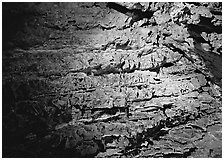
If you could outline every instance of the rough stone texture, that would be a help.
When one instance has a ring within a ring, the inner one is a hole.
[[[222,88],[222,58],[222,12],[221,3],[216,2],[200,3],[193,3],[121,2],[116,4],[98,3],[81,3],[3,3],[3,53],[2,57],[3,117],[3,157],[96,157],[109,158],[152,157],[156,158],[183,157],[205,158],[210,157],[222,157],[222,116],[221,112]],[[126,7],[128,13],[121,13],[115,6]]]

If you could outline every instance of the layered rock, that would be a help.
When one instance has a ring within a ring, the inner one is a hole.
[[[31,44],[26,37],[10,35],[10,39],[5,39],[3,54],[3,138],[3,157],[121,157],[125,158],[132,157],[195,157],[221,157],[221,127],[222,123],[221,108],[221,79],[222,75],[221,44],[221,3],[148,3],[112,3],[100,3],[28,3],[28,11],[19,8],[3,5],[4,11],[13,17],[14,12],[24,14],[33,10],[39,14],[32,15],[32,19],[24,19],[23,30],[16,31],[17,35],[25,35],[37,42]],[[30,33],[34,27],[45,32],[46,40],[39,42],[41,36],[35,33],[30,37]],[[128,14],[119,12],[119,7],[126,7]],[[23,45],[17,42],[23,39]],[[24,4],[16,4],[20,7]]]

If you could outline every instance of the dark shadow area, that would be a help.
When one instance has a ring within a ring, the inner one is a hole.
[[[205,39],[201,36],[202,32],[204,32],[208,34],[214,33],[221,34],[222,32],[222,26],[216,26],[213,24],[212,23],[213,18],[211,18],[200,16],[200,22],[197,24],[193,24],[187,25],[188,29],[188,31],[193,39],[194,40],[194,44],[200,44],[204,43],[209,44],[212,49],[214,49],[211,45],[211,40],[207,40]],[[222,75],[222,54],[218,55],[218,54],[211,51],[206,51],[201,48],[201,50],[196,49],[196,50],[192,52],[197,52],[198,55],[204,59],[202,60],[209,62],[209,64],[208,66],[206,62],[206,66],[213,75],[212,81],[221,87],[222,87],[222,81],[221,83]]]
[[[7,55],[9,59],[3,59],[3,67],[7,68],[5,71],[3,68],[3,79],[4,79],[2,87],[2,141],[2,156],[6,158],[17,157],[38,157],[46,152],[46,148],[40,149],[40,141],[43,141],[45,136],[49,134],[57,123],[67,122],[71,120],[71,113],[67,112],[62,113],[58,108],[52,105],[49,111],[50,104],[46,100],[46,102],[36,99],[32,99],[32,96],[40,92],[52,92],[48,83],[37,78],[34,80],[19,77],[24,73],[12,74],[8,77],[8,72],[12,66],[13,63],[17,63],[19,61],[25,61],[27,57],[26,56],[16,59],[11,58],[17,55],[19,53],[10,52],[11,54],[6,51],[16,48],[26,49],[33,46],[42,44],[48,36],[39,24],[39,21],[43,14],[38,7],[39,3],[3,2],[2,5],[2,37],[3,55]],[[36,70],[35,67],[27,71],[35,74]],[[48,147],[46,156],[51,152]],[[21,63],[18,67],[20,67]]]
[[[12,49],[17,47],[22,48],[24,49],[35,45],[42,44],[46,39],[47,35],[45,31],[39,27],[40,28],[37,28],[38,24],[38,22],[37,18],[41,16],[44,13],[42,13],[37,9],[38,5],[38,3],[34,3],[8,2],[3,2],[2,5],[2,40],[3,50],[5,50]]]
[[[214,26],[211,22],[213,18],[211,18],[200,16],[200,22],[197,24],[189,24],[188,27],[189,30],[193,30],[197,32],[198,33],[200,33],[205,32],[209,34],[209,33],[213,33],[214,32],[220,34],[222,33],[222,26]]]
[[[130,22],[130,25],[134,24],[133,23],[143,19],[143,18],[147,18],[150,19],[153,15],[154,12],[150,11],[144,11],[146,12],[141,11],[140,7],[139,9],[128,9],[125,7],[113,2],[110,2],[108,3],[107,4],[108,7],[113,9],[126,15],[132,18]]]
[[[2,98],[3,100],[2,105],[3,109],[2,116],[2,147],[2,156],[5,158],[10,158],[17,157],[15,158],[37,157],[44,156],[49,157],[54,149],[48,145],[45,145],[46,141],[50,143],[51,137],[45,138],[54,132],[54,128],[56,124],[68,122],[71,120],[71,110],[65,108],[61,110],[54,105],[50,103],[52,99],[45,97],[40,100],[31,98],[30,95],[32,95],[32,89],[29,89],[32,82],[28,79],[27,83],[23,82],[22,83],[18,81],[18,82],[7,83],[3,84],[3,93]],[[12,86],[19,85],[20,87],[16,88]],[[39,89],[33,87],[36,92]],[[49,89],[50,87],[44,86]]]

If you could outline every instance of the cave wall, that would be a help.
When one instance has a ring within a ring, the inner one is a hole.
[[[2,77],[3,157],[111,157],[115,158],[146,157],[162,158],[173,157],[190,157],[197,158],[222,157],[222,118],[221,107],[222,87],[222,3],[214,2],[202,3],[135,2],[101,3],[41,3],[37,3],[3,3],[3,32]]]

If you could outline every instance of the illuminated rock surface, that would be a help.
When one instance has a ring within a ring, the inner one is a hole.
[[[222,20],[221,3],[147,3],[124,3],[49,3],[3,3],[3,53],[2,57],[3,112],[3,157],[114,157],[128,158],[133,157],[165,157],[192,157],[196,158],[221,157],[222,149],[222,125],[221,102],[222,90],[221,85],[222,69]],[[125,7],[124,13],[120,12],[120,8]]]

